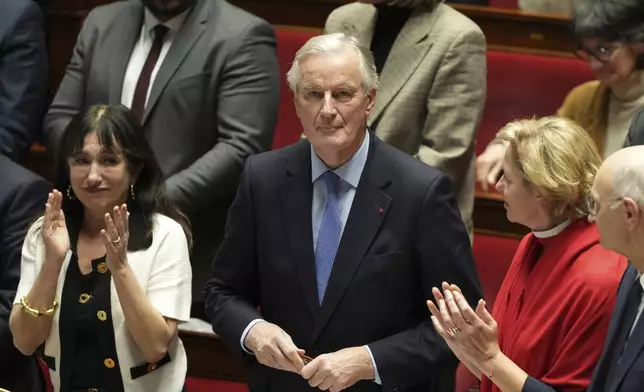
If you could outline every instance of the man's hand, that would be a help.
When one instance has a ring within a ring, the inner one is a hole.
[[[502,169],[502,163],[507,147],[506,143],[498,142],[491,142],[484,152],[476,158],[476,179],[484,192],[493,191],[496,183],[498,182]]]
[[[304,355],[304,350],[298,349],[293,342],[290,336],[278,326],[268,322],[262,321],[253,326],[248,333],[244,341],[244,346],[252,352],[253,352],[258,362],[266,366],[299,374],[304,365],[301,355]]]
[[[302,377],[308,380],[309,384],[313,387],[317,387],[322,390],[328,390],[332,392],[338,392],[350,387],[360,380],[373,380],[375,377],[375,372],[370,355],[365,347],[354,347],[340,350],[334,353],[320,355],[302,369],[301,373]]]

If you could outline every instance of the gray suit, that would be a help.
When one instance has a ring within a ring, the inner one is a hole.
[[[279,77],[273,28],[264,21],[222,0],[199,0],[176,37],[155,78],[143,118],[145,131],[167,180],[168,194],[190,218],[195,238],[192,260],[193,266],[193,304],[198,304],[197,316],[203,313],[201,289],[210,272],[210,266],[223,233],[227,209],[234,196],[245,160],[249,155],[268,150],[271,145],[276,122],[279,91]],[[69,66],[45,120],[44,137],[48,147],[55,147],[71,117],[86,105],[120,102],[123,80],[131,52],[140,35],[144,8],[139,0],[131,0],[98,7],[88,15],[79,37]]]

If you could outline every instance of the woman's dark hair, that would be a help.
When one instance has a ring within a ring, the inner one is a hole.
[[[57,169],[56,188],[63,193],[63,201],[62,205],[69,231],[72,247],[76,246],[77,234],[83,219],[83,205],[74,195],[70,198],[67,193],[70,186],[68,159],[83,150],[86,136],[95,132],[100,144],[104,149],[123,154],[129,174],[137,177],[133,188],[134,196],[128,191],[127,207],[129,212],[130,240],[127,248],[131,251],[148,248],[152,242],[152,214],[157,213],[165,215],[180,223],[191,247],[192,237],[188,220],[168,198],[166,194],[164,177],[151,148],[144,135],[144,130],[132,112],[123,105],[96,105],[84,109],[72,119],[65,129],[62,141],[56,157]]]
[[[595,38],[607,41],[620,41],[629,44],[640,44],[644,43],[644,0],[582,0],[582,2],[577,6],[573,15],[573,21],[574,33],[578,39],[585,38]]]

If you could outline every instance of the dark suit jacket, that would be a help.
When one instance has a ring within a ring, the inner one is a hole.
[[[9,318],[20,277],[20,270],[22,246],[29,224],[44,212],[44,206],[51,187],[48,182],[10,160],[4,156],[0,155],[0,222],[0,354],[0,388],[4,388],[15,392],[43,390],[35,358],[23,356],[13,345],[13,338],[9,328]]]
[[[624,147],[639,145],[644,145],[644,109],[641,109],[635,117],[630,127],[624,143]]]
[[[430,289],[445,280],[457,284],[474,304],[482,295],[472,256],[468,235],[459,213],[450,180],[437,170],[388,145],[372,135],[367,162],[360,180],[337,254],[322,306],[318,306],[311,222],[312,194],[310,144],[306,139],[283,149],[251,157],[247,162],[238,193],[229,213],[226,235],[213,266],[214,275],[205,286],[207,312],[213,322],[213,329],[237,356],[248,359],[251,364],[249,384],[252,391],[314,391],[301,376],[260,366],[240,346],[241,333],[253,319],[261,318],[281,326],[292,338],[296,345],[312,356],[333,352],[343,348],[368,344],[374,357],[383,386],[370,381],[358,382],[350,391],[452,391],[456,361],[440,336],[435,334],[425,300],[433,297]]]
[[[623,276],[618,289],[616,304],[613,312],[602,355],[599,360],[589,387],[588,392],[638,392],[643,390],[644,382],[644,320],[641,316],[630,337],[622,355],[620,363],[612,380],[606,380],[607,375],[610,364],[607,355],[607,350],[614,346],[618,327],[624,311],[632,282],[638,278],[638,271],[630,264]]]
[[[46,49],[44,19],[39,6],[30,0],[13,0],[9,1],[0,1],[0,153],[17,161],[39,134],[43,115],[47,104],[48,62]]]
[[[270,149],[276,122],[279,91],[279,74],[275,49],[276,44],[272,27],[264,21],[222,0],[199,0],[176,37],[153,83],[143,119],[145,132],[167,180],[168,194],[190,218],[195,236],[195,247],[193,251],[193,300],[199,301],[203,285],[210,273],[210,267],[224,229],[226,212],[234,196],[246,156]],[[71,117],[85,105],[120,102],[123,81],[130,55],[140,35],[144,8],[139,0],[97,6],[88,16],[79,37],[67,71],[45,120],[44,136],[49,146],[55,146]]]

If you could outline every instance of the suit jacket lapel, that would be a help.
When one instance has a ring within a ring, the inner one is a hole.
[[[369,127],[378,121],[379,117],[417,68],[426,55],[432,45],[428,37],[429,33],[433,27],[438,15],[443,10],[438,6],[431,12],[425,7],[419,7],[413,12],[395,40],[381,73],[378,93],[374,109],[369,119]]]
[[[293,160],[287,165],[287,174],[289,178],[278,186],[281,203],[281,216],[285,217],[284,221],[286,225],[290,241],[291,257],[307,303],[314,318],[319,308],[318,301],[315,265],[312,234],[312,218],[311,213],[312,209],[313,189],[311,177],[310,143],[303,141],[296,147],[300,149]]]
[[[369,155],[358,186],[336,256],[321,308],[316,319],[316,327],[313,338],[315,340],[331,317],[345,293],[387,214],[392,200],[383,190],[390,182],[389,178],[385,175],[387,169],[378,165],[378,144],[382,143],[372,134]]]
[[[209,10],[211,2],[202,0],[186,19],[182,27],[177,34],[154,80],[146,106],[142,122],[144,125],[164,89],[193,46],[206,29],[206,24],[208,20]]]
[[[615,373],[615,378],[610,383],[609,391],[615,391],[621,383],[626,374],[644,347],[644,321],[640,314],[640,317],[624,349],[617,369]],[[637,273],[634,273],[634,277],[630,277],[626,282],[631,284],[626,285],[626,289],[624,293],[623,303],[620,303],[621,307],[619,316],[621,320],[630,290],[632,284],[640,284],[637,278]],[[615,358],[612,360],[616,360],[619,358]]]
[[[109,52],[115,54],[111,57],[109,69],[109,101],[111,104],[120,103],[124,78],[131,54],[136,43],[140,39],[143,16],[143,7],[141,3],[132,1],[130,6],[121,12],[116,19],[118,21],[116,26],[114,27],[115,31],[109,44]]]

